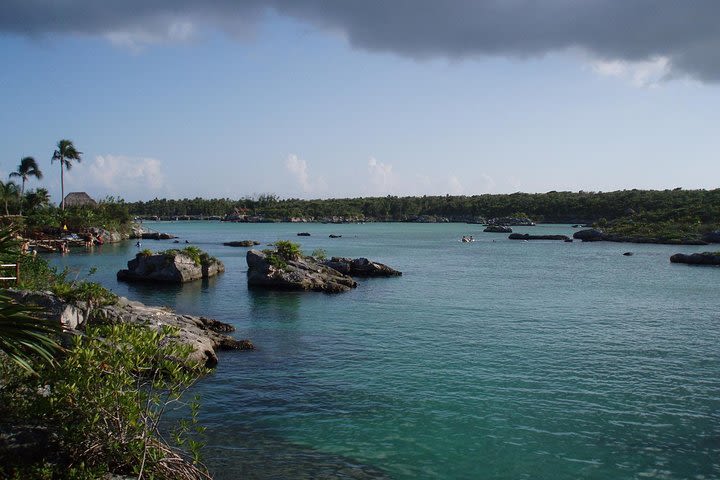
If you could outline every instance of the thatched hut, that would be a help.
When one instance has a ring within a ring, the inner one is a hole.
[[[64,202],[66,208],[71,207],[78,207],[85,206],[96,207],[98,203],[90,197],[87,193],[83,192],[71,192],[66,195]]]

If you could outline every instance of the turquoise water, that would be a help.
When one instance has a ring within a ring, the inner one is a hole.
[[[370,224],[356,225],[226,224],[211,222],[152,223],[152,228],[174,233],[220,258],[226,265],[226,274],[208,281],[167,288],[116,283],[115,274],[137,251],[133,242],[103,247],[101,252],[52,258],[80,272],[97,265],[95,277],[118,293],[151,304],[172,306],[181,312],[206,315],[236,325],[238,337],[253,339],[257,352],[222,352],[218,369],[196,387],[203,400],[202,422],[209,428],[206,458],[217,478],[366,478],[429,479],[720,478],[720,315],[718,308],[720,269],[669,264],[671,253],[703,251],[706,247],[507,240],[506,235],[482,233],[479,224]],[[245,248],[222,247],[223,240],[298,241],[306,252],[322,247],[331,255],[366,256],[404,271],[401,278],[361,280],[356,291],[335,296],[313,293],[271,293],[246,289]],[[573,233],[569,226],[548,225],[514,229],[522,233]],[[172,241],[144,241],[143,248],[164,249],[173,246]],[[457,239],[471,233],[480,241],[463,245]],[[295,237],[298,231],[309,231],[312,237]],[[328,239],[330,233],[343,234],[341,239]]]

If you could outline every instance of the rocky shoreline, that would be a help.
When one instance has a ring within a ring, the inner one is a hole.
[[[595,228],[577,231],[573,234],[573,238],[586,242],[607,241],[611,242],[626,243],[662,244],[673,245],[707,245],[711,243],[720,243],[720,232],[710,232],[703,235],[698,238],[668,238],[648,236],[636,236],[620,235],[606,232]]]
[[[81,335],[87,324],[117,324],[122,323],[142,326],[157,330],[165,326],[177,328],[177,333],[173,338],[176,342],[191,346],[194,352],[188,357],[188,361],[210,367],[215,367],[218,363],[217,352],[225,350],[255,350],[252,342],[246,339],[238,340],[228,335],[236,329],[231,325],[207,317],[179,314],[165,307],[148,306],[120,296],[114,305],[98,307],[89,312],[84,302],[66,302],[50,292],[37,292],[9,289],[6,293],[21,304],[41,306],[39,312],[44,318],[61,324],[66,335]]]

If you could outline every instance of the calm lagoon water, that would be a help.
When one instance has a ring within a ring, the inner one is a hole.
[[[669,264],[671,253],[703,251],[706,247],[507,240],[506,235],[482,233],[479,224],[367,224],[357,225],[227,224],[216,222],[148,223],[149,227],[178,235],[225,261],[227,272],[216,279],[175,287],[121,284],[114,275],[138,251],[133,242],[105,246],[92,253],[53,258],[56,263],[72,267],[81,278],[91,265],[99,268],[94,277],[119,294],[154,305],[168,305],[183,313],[207,315],[235,325],[238,337],[253,339],[257,352],[222,352],[217,371],[197,385],[203,404],[201,420],[208,428],[206,458],[217,479],[258,478],[533,479],[613,478],[720,479],[720,269]],[[322,247],[331,255],[366,256],[404,271],[401,278],[363,280],[351,293],[333,296],[315,293],[275,293],[247,290],[245,248],[222,247],[222,241],[252,239],[268,243],[284,238],[299,242],[307,253]],[[514,230],[532,233],[573,233],[569,226],[545,225]],[[156,250],[173,247],[172,241],[145,241],[143,246]],[[478,241],[467,245],[458,241],[463,234],[473,234]],[[312,237],[295,237],[299,231],[309,231]],[[342,239],[328,239],[330,233],[342,234]]]

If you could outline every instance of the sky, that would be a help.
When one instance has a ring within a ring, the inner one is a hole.
[[[156,198],[213,197],[243,198],[270,192],[283,198],[310,198],[566,191],[608,191],[622,189],[717,188],[720,177],[718,120],[720,115],[720,2],[659,0],[441,0],[350,0],[336,3],[317,0],[105,0],[4,0],[0,6],[0,128],[0,176],[5,179],[25,155],[35,157],[45,175],[42,181],[31,180],[27,188],[47,187],[56,203],[60,201],[60,165],[50,161],[58,139],[71,139],[84,158],[65,174],[65,191],[86,191],[98,200],[110,195],[132,201]]]

